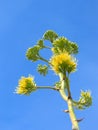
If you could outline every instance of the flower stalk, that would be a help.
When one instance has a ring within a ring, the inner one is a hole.
[[[46,89],[57,90],[58,92],[59,89],[49,86],[37,86],[37,89]]]
[[[71,95],[69,85],[68,80],[66,80],[66,76],[63,74],[59,74],[60,79],[62,83],[61,84],[61,89],[59,91],[61,95],[62,98],[67,102],[68,106],[68,111],[72,124],[72,130],[79,130],[79,127],[78,122],[76,118],[73,106]],[[65,90],[66,88],[68,92],[68,96],[65,92]]]
[[[27,49],[26,55],[27,59],[33,62],[35,62],[39,60],[43,61],[46,63],[44,66],[42,62],[42,64],[38,64],[37,70],[41,75],[45,76],[49,73],[47,72],[52,69],[59,77],[60,79],[59,81],[54,84],[56,85],[50,86],[37,86],[35,82],[33,77],[30,75],[27,77],[22,76],[18,83],[18,85],[15,91],[18,94],[25,95],[29,95],[34,91],[38,90],[39,89],[46,89],[54,90],[58,91],[63,99],[67,104],[68,106],[68,110],[64,110],[64,112],[68,113],[72,124],[72,130],[79,130],[79,127],[78,122],[82,121],[83,119],[84,118],[78,119],[77,120],[74,110],[75,108],[80,110],[84,110],[86,108],[90,107],[92,104],[92,99],[90,91],[81,91],[80,97],[78,101],[73,100],[71,95],[69,78],[69,74],[70,74],[76,71],[77,67],[77,61],[75,57],[75,56],[78,52],[78,45],[75,43],[68,40],[67,38],[58,36],[59,35],[54,32],[55,31],[49,30],[44,33],[43,37],[39,40],[38,41],[36,45],[32,47]],[[42,50],[47,49],[51,51],[53,55],[48,59],[45,58],[40,55],[40,50],[44,49]],[[50,40],[51,46],[46,46],[45,43],[48,39],[49,42]]]

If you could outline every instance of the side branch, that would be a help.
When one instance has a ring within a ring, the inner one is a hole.
[[[59,89],[58,88],[54,88],[50,86],[37,86],[37,89],[50,89],[58,91]]]

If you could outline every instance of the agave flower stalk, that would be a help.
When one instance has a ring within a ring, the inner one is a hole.
[[[81,91],[80,97],[78,101],[73,100],[72,98],[69,80],[69,75],[70,77],[71,73],[75,72],[77,68],[77,61],[75,57],[75,55],[79,52],[78,49],[78,45],[75,43],[70,41],[66,38],[61,36],[61,37],[53,31],[51,30],[49,30],[44,33],[43,37],[39,40],[38,41],[36,45],[32,47],[27,49],[26,55],[27,59],[33,62],[40,60],[46,64],[42,65],[44,64],[38,64],[37,69],[37,70],[41,75],[45,76],[47,75],[49,70],[53,70],[56,75],[59,76],[59,81],[55,83],[52,83],[55,85],[45,86],[38,86],[35,82],[33,77],[31,76],[25,77],[21,77],[21,78],[18,83],[18,87],[16,89],[16,93],[19,94],[25,95],[29,95],[34,91],[42,89],[48,89],[55,90],[60,93],[61,96],[68,106],[68,110],[63,111],[66,112],[69,114],[72,125],[72,130],[79,130],[79,126],[78,123],[83,119],[77,119],[75,114],[74,109],[83,110],[86,108],[87,108],[92,105],[92,100],[91,93],[88,91]],[[53,54],[50,58],[51,59],[47,59],[40,55],[40,50],[45,50],[43,49],[48,49],[48,51],[52,51],[52,55]],[[50,46],[45,45],[46,40],[50,41]],[[72,93],[74,93],[73,91]]]
[[[63,74],[59,74],[61,82],[61,89],[59,91],[62,97],[65,101],[66,103],[67,101],[68,107],[68,111],[72,124],[72,130],[79,130],[79,127],[77,119],[75,115],[74,109],[73,106],[72,98],[70,92],[69,86],[67,86],[68,84],[66,81],[66,76]],[[66,92],[65,94],[65,89],[66,87],[68,92],[69,91],[67,96]]]

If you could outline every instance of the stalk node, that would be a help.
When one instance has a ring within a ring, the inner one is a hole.
[[[81,118],[76,120],[77,122],[81,122],[84,118]]]
[[[63,112],[68,113],[69,113],[69,110],[63,110]]]
[[[68,101],[70,98],[72,101],[72,98],[70,94],[68,97]]]

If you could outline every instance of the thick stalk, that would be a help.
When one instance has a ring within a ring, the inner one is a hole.
[[[72,99],[70,98],[72,98],[71,95],[70,88],[69,81],[68,77],[66,77],[65,82],[66,82],[66,86],[68,93],[68,98]]]
[[[59,91],[63,99],[67,102],[68,106],[68,110],[69,114],[72,124],[72,130],[79,130],[78,122],[77,121],[74,111],[72,101],[72,99],[67,96],[65,92],[65,88],[67,84],[66,83],[66,79],[65,75],[61,74],[59,75],[60,77],[60,79],[62,83],[61,85],[61,89]],[[68,87],[69,87],[69,86],[68,85]],[[69,91],[69,90],[68,89],[68,91]]]
[[[61,73],[59,75],[61,82],[61,89],[59,91],[62,97],[66,102],[68,99],[67,94],[66,96],[64,89],[65,91],[66,84],[64,78],[65,80],[65,76]]]
[[[79,130],[78,122],[75,115],[72,102],[72,99],[68,99],[67,103],[68,105],[69,114],[72,124],[72,130]]]

